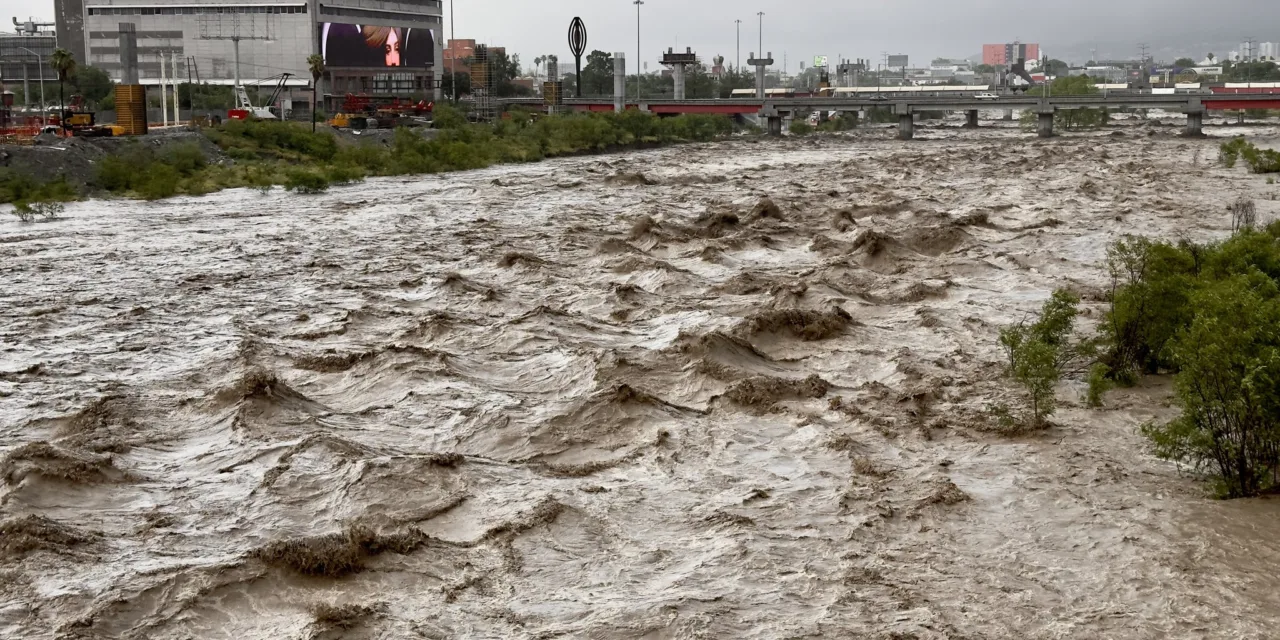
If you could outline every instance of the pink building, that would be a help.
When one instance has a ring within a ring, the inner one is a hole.
[[[1015,43],[1005,44],[983,44],[983,64],[996,66],[1011,64],[1019,59],[1028,60],[1038,59],[1040,55],[1039,45],[1034,43]]]

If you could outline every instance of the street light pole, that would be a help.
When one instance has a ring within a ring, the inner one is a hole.
[[[735,71],[740,73],[741,69],[740,42],[741,36],[741,19],[735,20],[737,33],[737,42],[735,64]]]
[[[456,32],[454,27],[455,17],[454,4],[453,0],[450,0],[450,32],[449,45],[451,61],[450,78],[451,96],[456,106],[458,99],[458,93],[456,71],[456,51],[452,47],[452,42],[456,37]]]
[[[757,14],[759,18],[759,45],[758,54],[763,58],[764,54],[762,33],[764,12],[761,11]]]
[[[641,98],[641,47],[640,24],[640,7],[644,4],[643,0],[634,0],[633,4],[637,6],[637,42],[636,73],[637,78],[636,89],[637,110],[641,107],[639,105]]]
[[[40,75],[39,81],[40,89],[40,109],[43,115],[45,107],[44,84],[44,70],[42,66],[42,60],[40,56],[33,51],[24,47],[18,47],[18,49],[25,51],[35,57],[37,62],[37,69]],[[24,86],[24,98],[28,103],[30,98],[25,95],[27,91]]]

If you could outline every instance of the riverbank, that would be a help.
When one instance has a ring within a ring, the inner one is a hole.
[[[312,133],[305,124],[268,121],[229,121],[215,128],[166,132],[139,139],[72,138],[50,146],[10,147],[0,152],[0,203],[13,203],[20,208],[37,203],[66,202],[99,195],[154,200],[180,195],[202,195],[238,186],[268,189],[275,185],[307,194],[374,176],[417,175],[483,168],[497,164],[534,162],[549,158],[626,149],[651,148],[687,142],[704,142],[731,135],[736,129],[732,121],[722,116],[692,115],[665,118],[634,111],[617,114],[578,114],[537,118],[519,111],[493,125],[467,123],[457,111],[439,106],[433,129],[398,129],[390,136],[379,134],[368,140],[327,129]]]

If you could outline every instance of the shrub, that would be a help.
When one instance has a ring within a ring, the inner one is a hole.
[[[378,174],[388,165],[387,150],[377,145],[367,143],[340,149],[335,156],[334,163],[360,167],[372,174]],[[406,129],[398,129],[395,135],[399,136],[402,130],[410,135],[417,135]]]
[[[174,169],[181,175],[185,177],[193,175],[207,165],[207,160],[203,151],[195,143],[186,143],[168,148],[159,156],[158,161],[168,165]]]
[[[178,170],[169,165],[161,163],[153,163],[141,171],[141,175],[136,180],[136,191],[143,198],[147,200],[155,200],[170,197],[176,194],[181,177]]]
[[[285,181],[284,185],[287,190],[303,194],[317,194],[326,191],[330,184],[328,179],[319,172],[307,169],[298,168],[288,170],[285,175]]]
[[[1252,200],[1242,196],[1228,205],[1228,210],[1232,216],[1232,228],[1234,234],[1246,229],[1251,230],[1256,226],[1257,218],[1256,204]]]
[[[1244,159],[1252,172],[1256,174],[1273,173],[1280,173],[1280,152],[1269,149],[1260,149],[1248,142],[1242,137],[1236,137],[1220,146],[1220,159],[1226,168],[1233,168],[1240,158]]]
[[[45,202],[41,201],[33,202],[20,201],[15,204],[12,213],[18,217],[22,222],[32,222],[38,219],[49,220],[57,218],[63,212],[64,207],[61,203],[55,202]]]
[[[1198,470],[1217,471],[1219,493],[1225,497],[1251,496],[1280,485],[1280,291],[1274,281],[1255,271],[1218,281],[1197,293],[1192,302],[1196,311],[1194,320],[1174,338],[1170,353],[1180,369],[1175,383],[1184,414],[1166,425],[1147,424],[1142,431],[1151,439],[1159,456],[1189,464]]]
[[[1024,388],[1028,397],[1030,413],[1023,422],[1031,428],[1044,427],[1047,417],[1055,412],[1054,388],[1061,376],[1063,368],[1077,353],[1070,340],[1079,301],[1078,297],[1066,290],[1056,290],[1044,305],[1038,318],[1032,323],[1022,322],[1001,331],[1000,341],[1009,359],[1009,375]]]
[[[801,136],[805,136],[813,133],[814,127],[805,120],[801,119],[793,119],[789,126],[789,131],[792,135]]]
[[[206,131],[206,135],[229,155],[236,158],[271,157],[286,159],[307,159],[325,161],[333,159],[338,150],[336,139],[330,132],[311,132],[309,126],[300,123],[270,120],[227,120],[220,127]]]
[[[0,203],[60,202],[73,200],[79,197],[74,187],[61,175],[43,182],[27,174],[6,169],[0,169]]]
[[[1103,406],[1103,396],[1111,388],[1114,383],[1109,377],[1110,370],[1108,366],[1102,363],[1096,363],[1090,368],[1087,380],[1088,386],[1086,396],[1086,404],[1091,408],[1099,408]]]
[[[1188,302],[1201,264],[1198,253],[1189,244],[1175,246],[1142,238],[1125,237],[1108,248],[1108,268],[1111,278],[1111,308],[1103,323],[1103,338],[1109,349],[1103,359],[1116,382],[1132,381],[1136,373],[1154,373],[1169,366],[1167,358],[1163,357],[1164,346],[1177,330],[1191,320]]]
[[[433,108],[432,126],[437,129],[459,129],[465,127],[467,124],[466,116],[459,110],[451,106],[438,104]]]
[[[358,166],[347,164],[336,164],[328,167],[324,172],[324,176],[331,184],[346,184],[363,180],[365,176],[364,170]]]

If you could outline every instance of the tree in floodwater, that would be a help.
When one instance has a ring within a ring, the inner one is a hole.
[[[1105,109],[1059,109],[1055,112],[1054,123],[1055,127],[1064,130],[1075,130],[1100,127],[1105,121]],[[1059,77],[1052,82],[1048,89],[1049,96],[1084,95],[1097,95],[1098,90],[1092,79],[1087,76],[1077,76],[1073,77]],[[1027,128],[1034,127],[1037,116],[1033,110],[1023,111],[1021,124]],[[1027,94],[1033,96],[1042,96],[1045,92],[1044,85],[1028,90]]]
[[[1184,414],[1165,425],[1147,424],[1143,429],[1161,457],[1187,463],[1199,470],[1217,471],[1217,493],[1230,498],[1252,496],[1280,486],[1280,290],[1275,281],[1255,270],[1210,284],[1191,298],[1196,318],[1173,339],[1170,349],[1173,361],[1179,368],[1175,386]]]

